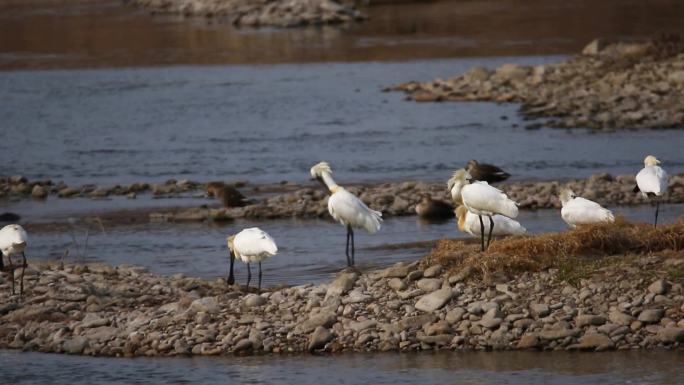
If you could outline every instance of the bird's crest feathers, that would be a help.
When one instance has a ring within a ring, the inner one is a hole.
[[[311,176],[314,178],[320,177],[323,172],[332,173],[330,165],[327,162],[323,161],[315,165],[310,169]]]
[[[655,166],[660,164],[662,162],[656,158],[656,157],[652,155],[648,155],[644,160],[644,165],[647,166]]]
[[[565,203],[576,197],[574,192],[570,189],[564,189],[559,193],[559,198],[562,203]]]

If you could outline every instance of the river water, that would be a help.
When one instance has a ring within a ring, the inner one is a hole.
[[[0,351],[0,374],[5,384],[57,385],[100,384],[287,384],[309,385],[330,384],[474,384],[616,385],[621,384],[648,385],[652,384],[679,385],[684,375],[682,368],[684,357],[682,352],[653,352],[646,354],[638,352],[585,353],[551,352],[542,353],[532,352],[490,352],[397,354],[393,353],[282,357],[150,358],[120,359]]]

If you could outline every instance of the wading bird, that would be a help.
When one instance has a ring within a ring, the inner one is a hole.
[[[607,222],[614,222],[614,216],[612,212],[593,201],[581,197],[577,197],[573,191],[569,189],[564,189],[560,194],[560,200],[562,205],[561,214],[563,220],[572,228],[574,228],[580,225]]]
[[[250,262],[258,262],[259,267],[258,282],[258,292],[260,293],[262,278],[262,261],[276,255],[278,249],[276,244],[272,237],[261,229],[255,227],[245,229],[234,235],[227,237],[227,243],[229,250],[230,265],[229,276],[227,282],[232,285],[235,282],[233,268],[235,258],[239,258],[243,262],[247,264],[247,269],[248,273],[247,280],[247,291],[251,280],[251,271]]]
[[[320,162],[312,167],[310,171],[312,177],[318,180],[326,186],[331,194],[328,200],[328,210],[332,217],[341,224],[346,227],[347,231],[346,247],[345,251],[348,266],[353,266],[355,263],[354,257],[355,253],[353,228],[363,228],[370,233],[374,233],[380,229],[382,220],[382,213],[371,209],[362,201],[357,197],[342,187],[336,184],[331,175],[332,172],[328,162]]]
[[[12,255],[19,254],[22,256],[20,283],[20,295],[23,295],[24,279],[24,273],[27,266],[25,252],[28,237],[26,231],[19,225],[15,224],[11,224],[0,229],[0,271],[6,271],[12,280],[11,287],[11,294],[15,295],[15,283],[14,272],[15,268],[11,260]],[[7,267],[5,267],[2,256],[7,257],[9,263]]]
[[[421,201],[415,206],[415,210],[418,216],[421,218],[429,220],[445,220],[453,217],[454,215],[453,207],[449,204],[440,200],[435,200],[427,193],[422,196]]]
[[[509,178],[510,174],[504,171],[500,168],[496,166],[489,164],[484,163],[480,163],[475,160],[470,160],[467,164],[466,171],[471,175],[473,179],[490,183],[494,183],[503,181]]]
[[[490,220],[493,220],[494,224],[492,235],[494,236],[521,235],[526,233],[526,228],[516,221],[507,217],[498,214],[492,216]],[[479,236],[481,231],[480,224],[478,220],[478,216],[468,211],[465,206],[459,206],[456,210],[456,214],[458,221],[458,229],[473,236]]]
[[[456,171],[448,183],[452,197],[456,204],[462,203],[469,211],[479,217],[481,240],[481,248],[483,252],[486,249],[484,240],[485,228],[482,216],[486,216],[490,218],[489,229],[489,234],[487,240],[487,247],[489,246],[494,226],[494,221],[490,219],[495,215],[499,214],[509,218],[515,218],[518,214],[518,208],[516,203],[510,199],[500,190],[491,186],[487,182],[475,181],[467,171],[461,169]]]
[[[658,219],[660,197],[666,192],[668,185],[668,177],[666,172],[658,165],[661,163],[655,156],[649,155],[644,159],[644,167],[636,176],[636,185],[633,192],[641,192],[642,196],[650,198],[655,197],[656,207],[654,225],[656,228]]]

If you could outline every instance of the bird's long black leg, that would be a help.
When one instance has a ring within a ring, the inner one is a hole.
[[[660,199],[656,198],[656,208],[655,215],[654,228],[657,227],[658,218],[659,212],[659,200]]]
[[[234,262],[235,258],[232,252],[231,251],[229,256],[230,262],[229,274],[228,277],[227,282],[229,285],[233,285],[235,283],[234,274]]]
[[[23,253],[22,251],[22,260],[23,258],[22,265],[20,285],[20,296],[24,295],[23,294],[24,284],[24,277],[25,269],[27,266],[27,262],[24,251]]]
[[[354,266],[355,264],[355,247],[353,227],[352,229],[350,226],[349,231],[350,229],[351,239],[351,265]]]
[[[490,244],[493,230],[494,226],[494,222],[492,218],[492,216],[488,216],[490,223],[486,249],[487,247],[487,250]]]
[[[484,235],[485,231],[484,223],[481,215],[478,215],[481,227],[481,251],[485,251]]]
[[[258,283],[258,294],[260,294],[262,278],[262,266],[261,261],[258,262],[259,266]]]
[[[11,295],[15,295],[15,290],[14,273],[14,269],[11,257],[11,255],[8,255],[8,257],[9,265],[8,263],[9,268],[8,273],[9,271],[9,277],[11,280]]]
[[[249,261],[247,264],[248,275],[247,278],[247,283],[246,288],[248,292],[249,290],[249,286],[251,279],[251,269]]]
[[[350,266],[351,266],[351,258],[349,253],[349,249],[351,237],[351,226],[347,226],[347,232],[346,245],[345,254],[347,258],[347,265]]]

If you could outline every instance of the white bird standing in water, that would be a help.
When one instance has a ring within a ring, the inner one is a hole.
[[[491,216],[491,219],[494,223],[492,235],[496,236],[517,235],[525,234],[527,230],[517,221],[499,214]],[[460,231],[467,233],[473,236],[480,236],[480,224],[478,220],[478,216],[468,211],[468,209],[464,206],[459,206],[456,210],[456,215],[458,219],[458,227]]]
[[[462,204],[472,213],[479,217],[481,238],[481,250],[485,251],[485,242],[484,240],[485,228],[482,216],[486,216],[490,218],[489,231],[487,246],[488,247],[491,240],[494,224],[492,217],[497,214],[510,218],[515,218],[518,214],[518,208],[516,203],[510,199],[500,190],[491,186],[486,182],[474,181],[467,171],[459,168],[448,182],[449,189],[455,204]]]
[[[668,183],[668,177],[666,172],[658,165],[661,163],[655,156],[649,155],[644,159],[644,167],[636,176],[636,181],[637,185],[634,189],[634,192],[640,192],[645,197],[655,197],[656,205],[654,227],[656,227],[658,218],[660,197],[667,191]]]
[[[0,271],[6,271],[2,257],[7,256],[9,264],[7,267],[9,275],[12,281],[11,286],[11,294],[14,295],[15,291],[14,266],[11,257],[16,254],[21,254],[22,258],[20,285],[20,295],[23,295],[24,279],[24,272],[27,265],[25,253],[28,238],[26,232],[21,225],[11,224],[0,229]]]
[[[278,249],[276,244],[272,237],[264,231],[256,227],[244,229],[235,235],[227,237],[227,244],[229,249],[230,265],[229,276],[227,282],[232,285],[235,281],[233,271],[234,259],[238,258],[243,262],[247,264],[248,277],[247,278],[247,288],[248,290],[251,279],[251,273],[250,262],[258,262],[259,267],[258,282],[258,292],[260,293],[262,278],[262,267],[261,262],[277,254]]]
[[[328,162],[320,162],[312,167],[310,171],[312,177],[318,180],[326,186],[331,193],[328,202],[328,210],[332,217],[347,228],[347,235],[345,252],[348,266],[353,266],[355,262],[354,257],[355,252],[353,228],[363,228],[370,233],[375,233],[380,229],[382,220],[382,213],[371,209],[362,201],[357,197],[342,187],[336,184],[331,175],[332,172]]]
[[[614,216],[612,212],[593,201],[581,197],[577,197],[573,191],[569,189],[564,189],[560,194],[560,200],[562,205],[561,214],[562,218],[570,227],[574,228],[580,225],[607,222],[614,222]]]

